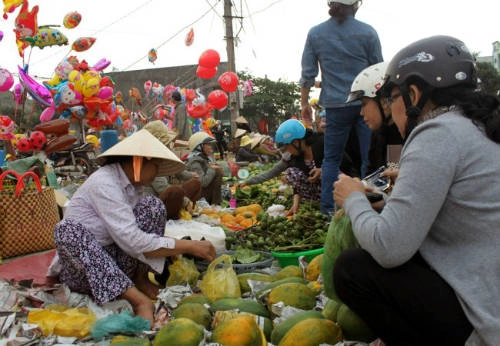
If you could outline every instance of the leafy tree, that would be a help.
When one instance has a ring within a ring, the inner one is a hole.
[[[490,94],[496,95],[500,90],[500,75],[493,65],[489,63],[485,62],[478,62],[477,65],[478,76],[481,82],[481,86],[484,91]]]
[[[251,124],[254,129],[257,123],[261,120],[263,116],[267,116],[269,128],[272,131],[284,118],[286,113],[298,114],[300,110],[299,104],[300,96],[300,90],[298,84],[293,82],[287,82],[280,79],[277,81],[273,81],[267,78],[254,77],[247,72],[241,72],[237,74],[241,80],[251,80],[253,84],[253,94],[249,97],[244,98],[243,108],[240,110],[240,114],[244,116]]]

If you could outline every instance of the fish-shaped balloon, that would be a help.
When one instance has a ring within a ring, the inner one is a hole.
[[[72,46],[72,50],[79,52],[82,52],[87,50],[92,47],[96,40],[96,38],[90,37],[80,37],[73,42]]]
[[[27,42],[32,46],[36,46],[42,49],[48,46],[58,45],[59,46],[68,44],[68,40],[66,36],[59,31],[59,30],[49,26],[39,26],[38,30],[34,36],[21,38],[21,40]]]

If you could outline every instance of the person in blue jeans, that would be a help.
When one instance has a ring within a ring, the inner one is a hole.
[[[306,123],[312,125],[312,111],[309,101],[310,88],[315,85],[315,80],[321,68],[321,88],[319,103],[326,109],[326,122],[322,178],[321,209],[323,213],[328,214],[334,210],[333,191],[333,184],[338,178],[339,168],[350,132],[354,126],[357,133],[362,161],[360,172],[361,178],[365,175],[368,164],[368,155],[370,144],[371,132],[360,115],[361,103],[356,102],[345,104],[352,82],[361,70],[373,64],[383,61],[380,42],[377,32],[369,25],[354,18],[361,2],[356,0],[328,0],[330,19],[310,29],[306,41],[302,57],[302,72],[300,81],[301,91],[301,116]]]

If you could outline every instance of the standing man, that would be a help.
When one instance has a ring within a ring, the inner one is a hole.
[[[333,190],[333,184],[338,178],[339,168],[351,128],[356,128],[361,153],[362,163],[360,168],[361,176],[365,175],[368,164],[368,155],[370,144],[371,133],[360,115],[361,102],[345,104],[352,82],[359,72],[367,67],[383,60],[380,43],[377,32],[369,25],[355,19],[355,15],[361,3],[359,0],[328,0],[330,19],[310,29],[305,45],[302,57],[302,73],[300,81],[301,91],[301,116],[304,121],[312,126],[312,111],[309,101],[309,91],[315,84],[315,80],[321,68],[321,90],[319,102],[326,110],[326,122],[323,165],[322,173],[321,209],[324,214],[334,211]]]
[[[179,91],[177,90],[173,92],[171,97],[174,104],[175,104],[174,127],[174,129],[177,133],[177,139],[179,140],[188,141],[191,135],[191,131],[187,116],[185,105],[182,101],[182,97]]]

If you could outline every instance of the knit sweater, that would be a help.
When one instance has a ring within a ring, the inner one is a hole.
[[[373,210],[364,195],[358,192],[352,194],[345,200],[344,209],[352,220],[354,232],[362,248],[368,251],[381,266],[388,268],[399,266],[407,261],[418,251],[435,271],[454,289],[467,317],[475,329],[467,344],[474,345],[497,345],[500,339],[500,145],[488,139],[483,130],[455,110],[419,124],[412,132],[403,148],[400,164],[400,171],[392,193],[380,215]]]

